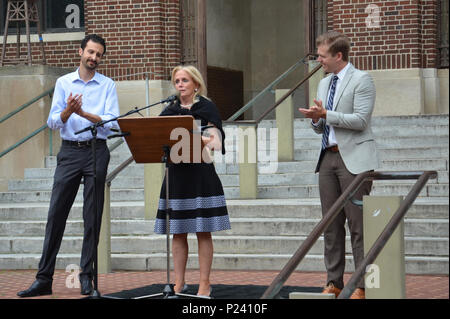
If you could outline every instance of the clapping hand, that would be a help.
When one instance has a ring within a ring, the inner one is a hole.
[[[299,108],[299,111],[307,118],[311,118],[315,124],[318,122],[320,118],[326,118],[326,109],[322,107],[322,102],[323,101],[314,99],[314,101],[315,105],[312,106],[308,109],[303,108]]]
[[[71,113],[74,113],[78,114],[81,112],[82,100],[82,94],[77,94],[74,96],[73,97],[71,92],[70,94],[67,101],[67,107]]]

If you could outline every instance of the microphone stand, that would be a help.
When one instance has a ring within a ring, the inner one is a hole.
[[[147,106],[140,108],[141,109],[136,108],[124,114],[108,120],[103,120],[86,127],[74,133],[76,135],[80,134],[84,132],[91,131],[92,137],[92,141],[91,143],[92,147],[93,169],[93,174],[94,184],[93,191],[95,215],[93,228],[94,238],[93,248],[94,253],[93,268],[93,282],[94,284],[93,291],[90,297],[94,299],[103,298],[98,290],[98,248],[99,234],[100,230],[97,223],[99,222],[99,214],[97,194],[97,186],[96,163],[96,148],[97,132],[98,128],[110,122],[116,121],[117,119],[122,118],[141,111],[154,106],[164,103],[168,103],[173,101],[177,98],[174,96],[167,97],[168,98]],[[125,133],[116,135],[113,137],[119,137],[124,136],[129,134]],[[97,229],[99,230],[97,233]]]

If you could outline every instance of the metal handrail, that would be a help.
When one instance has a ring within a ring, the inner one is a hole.
[[[42,93],[24,104],[20,106],[15,110],[4,116],[5,117],[0,118],[0,123],[1,123],[12,117],[14,115],[25,109],[29,106],[48,95],[50,96],[48,97],[52,97],[53,93],[55,87],[52,87],[52,88]]]
[[[227,119],[224,123],[226,125],[238,123],[244,123],[257,125],[274,109],[280,104],[296,90],[300,86],[314,74],[320,69],[320,65],[315,68],[310,72],[293,88],[288,92],[281,98],[270,108],[261,116],[255,121],[235,121],[235,120],[254,105],[255,101],[259,99],[263,95],[271,90],[284,79],[294,70],[300,65],[306,63],[305,61],[310,57],[315,57],[318,55],[311,53],[309,53],[300,60],[292,66],[286,71],[271,83],[244,106]]]
[[[27,136],[5,150],[1,152],[0,153],[0,158],[2,157],[19,146],[33,137],[39,133],[47,128],[48,128],[47,124],[43,125],[43,126],[31,133]]]
[[[438,172],[434,171],[425,171],[418,179],[406,197],[402,202],[399,207],[375,242],[372,246],[359,266],[355,271],[338,297],[340,299],[348,299],[356,288],[357,281],[365,274],[365,270],[368,265],[373,263],[390,238],[393,233],[401,221],[428,180],[430,178],[436,178]]]
[[[359,174],[345,190],[321,220],[314,228],[302,244],[266,290],[260,299],[272,299],[276,297],[284,284],[295,269],[315,243],[322,233],[325,231],[345,205],[348,200],[350,200],[362,184],[367,180],[399,180],[418,179],[418,180],[403,201],[380,236],[374,244],[363,261],[349,281],[341,294],[344,292],[343,298],[348,298],[354,290],[357,282],[364,273],[366,266],[374,261],[399,223],[402,219],[428,180],[428,179],[437,177],[437,171],[426,171],[422,172],[367,172]]]
[[[271,107],[266,110],[255,122],[258,124],[272,111],[277,107],[286,99],[291,95],[304,83],[322,67],[319,63],[313,70],[312,70],[299,82],[291,89],[284,95]]]
[[[20,106],[15,110],[0,118],[0,124],[7,120],[16,114],[22,111],[31,105],[48,95],[51,99],[55,86],[49,89]],[[14,144],[1,152],[0,153],[0,158],[2,157],[16,148],[36,135],[47,128],[48,128],[47,123],[38,129],[31,133]],[[50,151],[52,146],[50,142]],[[51,140],[51,134],[50,137]]]

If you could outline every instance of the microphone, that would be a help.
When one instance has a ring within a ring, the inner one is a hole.
[[[170,103],[176,100],[177,98],[177,96],[176,95],[172,95],[168,97],[167,98],[163,100],[162,99],[160,103]]]

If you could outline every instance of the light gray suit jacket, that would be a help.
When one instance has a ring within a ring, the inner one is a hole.
[[[322,135],[325,123],[333,126],[340,153],[347,169],[353,174],[358,174],[363,172],[377,169],[379,167],[377,151],[373,133],[371,127],[371,118],[374,108],[376,91],[372,78],[368,73],[361,71],[350,65],[340,86],[334,97],[333,110],[327,111],[327,119],[320,119],[316,126],[312,125],[315,132]],[[323,101],[324,108],[327,100],[327,96],[333,74],[331,74],[320,81],[317,93],[317,99]],[[316,171],[318,171],[323,154],[321,151]]]

